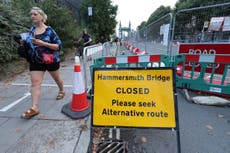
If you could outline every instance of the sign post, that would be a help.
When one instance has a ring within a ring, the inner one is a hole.
[[[162,128],[173,129],[177,130],[178,152],[180,152],[179,129],[177,107],[177,103],[175,103],[174,72],[172,68],[154,68],[148,69],[132,68],[116,69],[96,68],[93,72],[93,87],[92,120],[92,127],[97,126],[106,127],[104,126],[113,127],[123,127],[146,128]]]

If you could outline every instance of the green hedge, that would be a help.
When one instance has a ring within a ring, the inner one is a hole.
[[[71,11],[65,6],[60,4],[58,5],[57,1],[53,0],[46,0],[39,3],[35,3],[34,1],[22,0],[11,0],[13,1],[3,3],[5,2],[0,3],[0,11],[1,9],[0,20],[0,63],[7,63],[19,58],[17,54],[17,44],[13,41],[13,36],[24,32],[28,32],[28,31],[32,24],[30,20],[29,12],[31,7],[36,6],[42,8],[47,15],[48,19],[46,24],[53,27],[59,36],[63,43],[62,53],[68,48],[73,48],[73,40],[79,31],[79,27],[76,20],[73,16]]]

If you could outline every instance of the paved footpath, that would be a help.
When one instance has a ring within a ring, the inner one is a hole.
[[[22,119],[20,117],[22,113],[31,107],[30,84],[29,72],[26,71],[12,79],[6,81],[0,82],[0,147],[1,145],[0,153],[85,153],[87,152],[90,139],[90,118],[89,116],[83,119],[73,120],[60,112],[64,104],[72,102],[74,67],[74,60],[68,60],[63,62],[61,68],[61,74],[64,80],[66,95],[64,99],[57,101],[55,99],[58,92],[58,89],[55,83],[47,72],[42,85],[42,93],[40,101],[40,114],[28,120]]]

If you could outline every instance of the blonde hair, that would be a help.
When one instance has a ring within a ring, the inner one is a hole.
[[[38,12],[39,14],[43,16],[44,19],[43,20],[44,24],[45,23],[47,19],[47,15],[45,13],[41,8],[37,7],[32,7],[30,12],[30,14],[32,10],[33,12],[33,10]]]

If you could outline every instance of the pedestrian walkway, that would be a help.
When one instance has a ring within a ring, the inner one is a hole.
[[[68,60],[61,64],[61,74],[64,80],[64,86],[66,93],[64,99],[56,101],[55,98],[58,92],[58,89],[55,83],[49,74],[50,73],[46,73],[42,86],[42,93],[40,101],[40,114],[28,120],[22,119],[20,118],[21,114],[31,106],[30,87],[30,83],[29,72],[27,71],[19,75],[10,81],[0,82],[0,147],[1,145],[0,153],[85,153],[87,152],[90,139],[90,118],[89,116],[83,119],[77,120],[73,120],[61,113],[61,109],[65,103],[71,103],[73,90],[73,69],[74,61]]]

